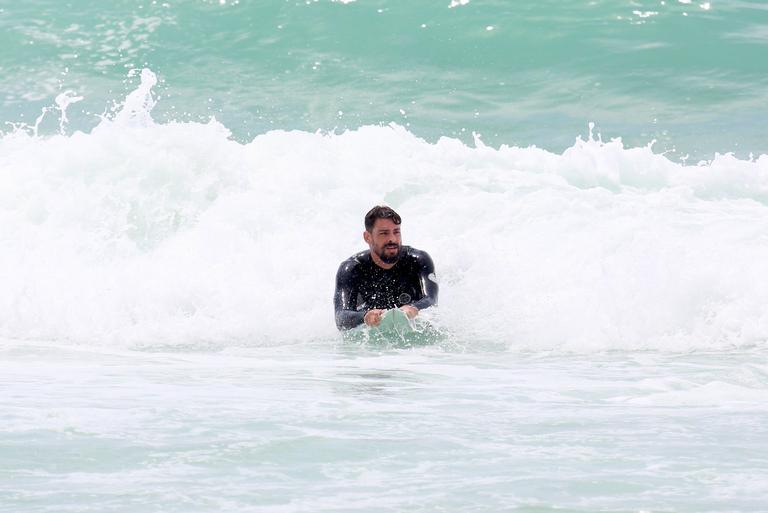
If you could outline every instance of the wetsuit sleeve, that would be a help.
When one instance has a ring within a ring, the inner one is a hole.
[[[427,253],[422,251],[418,256],[418,261],[419,265],[418,270],[419,283],[421,288],[422,298],[411,304],[415,307],[420,310],[437,305],[439,288],[435,278],[435,271],[433,262],[431,258]]]
[[[335,319],[338,330],[347,330],[362,324],[366,312],[356,310],[357,294],[357,287],[354,269],[355,265],[347,260],[340,265],[336,278],[336,285],[334,297]]]

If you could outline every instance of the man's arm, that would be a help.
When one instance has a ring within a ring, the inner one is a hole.
[[[357,290],[354,278],[354,270],[355,262],[349,260],[342,263],[337,273],[336,280],[336,287],[334,297],[335,319],[338,330],[347,330],[355,327],[363,323],[364,317],[366,312],[356,311],[357,294]]]
[[[437,305],[439,288],[435,275],[435,271],[433,262],[430,256],[425,251],[419,251],[417,258],[417,262],[419,263],[418,272],[419,283],[421,288],[422,298],[414,302],[410,305],[420,310]]]

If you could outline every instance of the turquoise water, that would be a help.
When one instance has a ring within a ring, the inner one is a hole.
[[[80,347],[76,349],[32,344],[2,353],[3,433],[0,443],[0,511],[114,512],[303,511],[395,511],[640,512],[762,511],[768,493],[765,388],[768,367],[764,353],[677,355],[538,356],[512,353],[448,354],[428,349],[383,354],[330,346],[286,350],[234,348],[218,353],[142,353]]]
[[[68,111],[70,130],[93,128],[101,114],[136,84],[126,76],[130,70],[150,67],[161,79],[157,120],[218,118],[243,142],[268,129],[337,130],[396,121],[429,141],[445,135],[470,141],[472,132],[481,133],[486,144],[533,145],[559,152],[587,133],[587,123],[594,122],[604,138],[620,137],[632,147],[656,141],[656,151],[670,151],[673,158],[710,159],[717,153],[733,152],[744,157],[766,153],[768,89],[768,11],[764,3],[744,1],[542,1],[538,2],[474,1],[449,9],[450,2],[366,1],[184,1],[121,1],[95,6],[90,2],[55,2],[34,0],[0,6],[2,121],[32,123],[58,92],[70,89],[85,99]],[[47,132],[56,131],[58,124],[53,115],[42,124]]]
[[[750,1],[505,2],[479,1],[189,1],[181,2],[0,2],[0,512],[502,512],[763,512],[768,494],[768,284],[767,5]],[[431,253],[441,287],[440,306],[419,314],[436,332],[428,344],[340,337],[332,320],[333,279],[339,262],[362,249],[362,214],[377,203],[389,203],[403,216],[403,242]]]

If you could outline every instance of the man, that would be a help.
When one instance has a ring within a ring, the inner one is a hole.
[[[369,326],[378,326],[385,311],[392,308],[399,308],[411,319],[417,316],[421,310],[437,304],[438,288],[434,273],[434,264],[427,253],[408,246],[401,246],[400,217],[392,208],[377,205],[366,214],[363,237],[370,249],[359,253],[342,262],[337,273],[334,301],[336,325],[341,330],[348,330],[364,323]]]

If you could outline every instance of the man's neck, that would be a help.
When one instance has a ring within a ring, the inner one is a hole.
[[[377,255],[372,251],[370,253],[373,261],[377,266],[384,269],[384,270],[388,270],[392,268],[398,262],[395,262],[391,264],[386,263]]]

